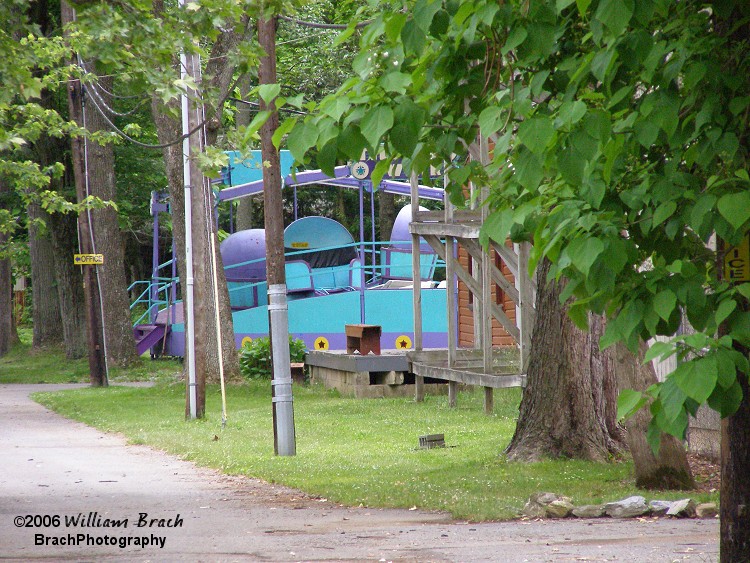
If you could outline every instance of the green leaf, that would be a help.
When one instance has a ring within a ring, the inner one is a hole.
[[[617,401],[617,420],[627,419],[633,415],[646,404],[647,398],[640,392],[629,389],[625,389],[620,392]]]
[[[582,238],[574,239],[568,246],[566,250],[571,259],[574,266],[584,275],[588,275],[592,265],[604,250],[604,245],[600,239],[591,237],[593,238]]]
[[[682,390],[676,383],[674,379],[674,374],[672,374],[662,383],[659,389],[659,402],[665,418],[665,422],[669,424],[675,421],[683,410],[683,405],[686,398],[686,394]]]
[[[655,227],[670,217],[671,217],[677,208],[676,202],[672,201],[667,201],[658,206],[655,211],[653,217],[653,226]]]
[[[579,12],[581,16],[584,16],[590,5],[592,0],[576,0],[577,7]]]
[[[326,143],[319,151],[317,157],[317,163],[321,170],[321,171],[330,176],[334,176],[334,171],[337,161],[337,154],[338,150],[337,145],[337,139],[333,138]]]
[[[649,348],[644,356],[644,363],[649,362],[657,358],[665,359],[665,356],[672,353],[674,349],[672,345],[668,342],[654,341]]]
[[[405,55],[419,55],[424,47],[426,40],[426,33],[412,20],[410,20],[405,23],[401,32],[401,39],[403,43]]]
[[[744,283],[736,287],[737,291],[743,296],[747,299],[750,299],[750,283]]]
[[[265,123],[271,115],[271,111],[259,111],[249,125],[246,128],[244,134],[244,140],[246,144],[249,144],[253,136]]]
[[[394,114],[392,109],[388,106],[378,106],[369,110],[363,117],[360,125],[362,134],[367,141],[370,147],[375,151],[377,151],[382,137],[386,132],[392,128],[394,121]]]
[[[410,157],[414,151],[417,145],[422,127],[424,125],[425,113],[422,109],[409,99],[405,97],[398,100],[398,104],[394,113],[394,119],[395,123],[391,131],[389,138],[394,147],[404,156]]]
[[[663,320],[668,321],[675,307],[677,299],[675,295],[671,290],[667,289],[660,292],[654,297],[652,304],[655,311]]]
[[[728,299],[721,302],[718,307],[715,314],[715,321],[718,327],[735,309],[737,305],[736,301],[732,299]]]
[[[724,195],[718,200],[717,207],[719,212],[732,226],[737,231],[750,217],[750,190],[736,193]]]
[[[479,235],[479,241],[485,247],[490,239],[504,245],[513,223],[513,211],[508,208],[496,211],[493,211],[487,218],[482,225]]]
[[[576,0],[556,0],[556,7],[558,14],[560,13],[566,8],[574,2]]]
[[[519,46],[528,36],[528,31],[523,27],[515,27],[508,37],[507,41],[501,50],[502,55],[507,55],[507,53]]]
[[[717,379],[718,383],[722,388],[727,389],[731,387],[734,383],[736,381],[737,371],[734,361],[732,357],[732,353],[724,350],[720,350],[716,352],[717,371],[718,375]]]
[[[280,84],[266,84],[259,86],[258,90],[260,96],[263,101],[269,104],[279,95],[280,91]]]
[[[307,153],[316,143],[318,135],[317,128],[312,124],[307,122],[303,122],[297,124],[290,132],[287,140],[287,144],[292,155],[297,162],[303,162]]]
[[[707,401],[709,406],[720,414],[723,419],[734,414],[738,409],[742,402],[743,396],[742,388],[739,382],[735,381],[733,385],[727,389],[723,389],[721,386],[717,386],[712,394]]]
[[[349,159],[358,161],[360,158],[367,142],[361,133],[358,127],[354,124],[350,124],[344,128],[338,139],[338,147]]]
[[[487,106],[480,114],[478,118],[478,122],[480,129],[481,136],[488,137],[497,132],[504,123],[505,122],[503,110],[496,106]]]
[[[272,141],[277,150],[280,148],[283,138],[296,124],[298,120],[298,117],[292,117],[285,120],[281,124],[274,133],[272,137]]]
[[[400,94],[405,93],[407,88],[411,83],[411,76],[397,71],[390,72],[381,78],[380,83],[383,88],[386,92],[392,92]]]
[[[551,119],[542,117],[537,117],[525,121],[519,126],[518,135],[520,142],[536,154],[540,154],[544,152],[548,144],[552,139],[555,133],[554,126]]]
[[[678,387],[689,397],[701,404],[705,402],[712,393],[717,384],[718,376],[718,371],[715,357],[711,357],[690,361],[680,364],[670,376]]]
[[[601,0],[595,14],[595,18],[605,25],[613,35],[618,36],[624,32],[632,17],[634,12],[634,0]]]
[[[428,31],[432,23],[433,18],[438,11],[442,6],[442,2],[435,0],[419,0],[415,5],[412,11],[414,20],[423,31]]]

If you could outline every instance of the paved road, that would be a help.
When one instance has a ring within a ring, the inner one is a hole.
[[[532,561],[717,561],[719,522],[692,520],[579,520],[515,522],[478,524],[453,521],[445,515],[418,511],[346,508],[287,489],[250,479],[225,476],[145,447],[127,445],[122,437],[103,433],[50,412],[27,398],[31,392],[72,386],[0,385],[1,428],[0,440],[0,560],[235,561]],[[15,527],[16,519],[36,527]]]

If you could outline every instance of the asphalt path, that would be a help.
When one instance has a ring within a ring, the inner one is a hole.
[[[228,477],[147,447],[128,445],[122,436],[105,433],[56,415],[28,398],[31,392],[68,388],[73,385],[0,385],[0,559],[15,561],[45,560],[92,561],[529,561],[718,561],[718,520],[637,519],[549,520],[478,523],[455,521],[445,514],[420,511],[344,507],[294,490],[243,477]]]

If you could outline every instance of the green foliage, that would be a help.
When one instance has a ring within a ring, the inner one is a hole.
[[[254,338],[250,343],[245,342],[239,352],[239,356],[240,370],[243,376],[249,379],[271,379],[271,372],[272,358],[270,341],[269,337]],[[307,351],[304,342],[289,335],[289,340],[290,362],[303,362]]]
[[[246,475],[299,489],[350,506],[421,508],[449,512],[453,517],[473,521],[514,518],[532,493],[551,490],[571,497],[576,504],[602,503],[636,494],[651,495],[634,487],[631,463],[599,463],[571,460],[552,460],[526,464],[509,463],[499,454],[512,437],[520,399],[520,389],[495,390],[495,414],[487,417],[482,410],[483,391],[459,393],[459,408],[448,408],[447,397],[428,396],[421,404],[410,398],[367,400],[346,399],[315,385],[294,388],[297,455],[293,457],[274,456],[269,382],[253,380],[244,386],[227,386],[227,425],[222,427],[219,389],[215,385],[207,388],[207,419],[197,424],[184,422],[184,385],[161,385],[148,389],[117,387],[37,394],[34,399],[59,412],[106,431],[122,433],[133,443],[142,443],[229,474]],[[418,449],[418,436],[444,432],[448,447],[425,450]],[[689,494],[698,501],[717,501],[718,494]],[[660,498],[677,500],[685,493],[660,491]]]
[[[316,151],[327,155],[323,167],[383,145],[388,157],[403,156],[406,169],[425,174],[431,164],[458,163],[447,170],[452,202],[463,203],[466,182],[489,186],[491,214],[482,231],[482,241],[533,240],[531,267],[544,257],[552,261],[550,276],[569,280],[563,297],[577,300],[570,313],[578,325],[586,326],[585,308],[610,317],[602,345],[623,341],[634,351],[641,341],[657,335],[674,336],[684,312],[699,335],[673,337],[661,356],[678,355],[683,367],[652,393],[653,438],[658,427],[682,439],[689,415],[703,401],[727,416],[740,404],[738,374],[747,374],[750,327],[746,290],[723,281],[716,265],[724,249],[712,250],[707,244],[713,233],[729,244],[737,244],[750,227],[749,129],[750,101],[750,8],[744,3],[591,0],[584,1],[402,0],[383,10],[363,32],[354,66],[355,75],[335,94],[309,106],[314,114],[297,122],[290,135],[293,156],[302,162]],[[495,144],[488,165],[468,160],[468,147],[480,132]],[[389,118],[399,109],[409,117]]]

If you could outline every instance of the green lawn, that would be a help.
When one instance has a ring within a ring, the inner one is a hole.
[[[65,359],[62,347],[49,347],[38,349],[32,348],[32,332],[30,328],[19,328],[18,331],[21,342],[13,347],[8,354],[0,358],[0,383],[87,383],[89,379],[88,357],[73,360]],[[147,360],[127,369],[110,368],[109,378],[111,382],[124,381],[174,380],[181,373],[181,362],[173,359],[161,359],[156,361]]]
[[[565,460],[547,461],[533,464],[509,463],[501,455],[512,434],[521,390],[496,390],[494,416],[482,414],[482,392],[460,394],[458,409],[448,409],[446,397],[429,397],[420,405],[409,399],[353,400],[315,386],[296,387],[294,400],[297,440],[297,457],[274,457],[269,382],[254,382],[248,385],[228,386],[228,424],[222,430],[219,387],[209,387],[206,420],[189,422],[184,421],[185,385],[160,383],[152,388],[111,387],[107,389],[84,389],[35,395],[35,399],[61,413],[106,431],[121,432],[133,443],[150,445],[186,459],[233,474],[242,474],[292,486],[343,504],[379,507],[413,507],[448,511],[457,518],[476,520],[508,519],[516,515],[532,492],[549,491],[570,496],[576,504],[607,502],[634,494],[663,499],[685,498],[686,493],[656,493],[640,491],[634,487],[630,462],[603,464]],[[448,448],[418,450],[419,435],[444,432]],[[717,495],[688,495],[699,501],[717,501]]]

